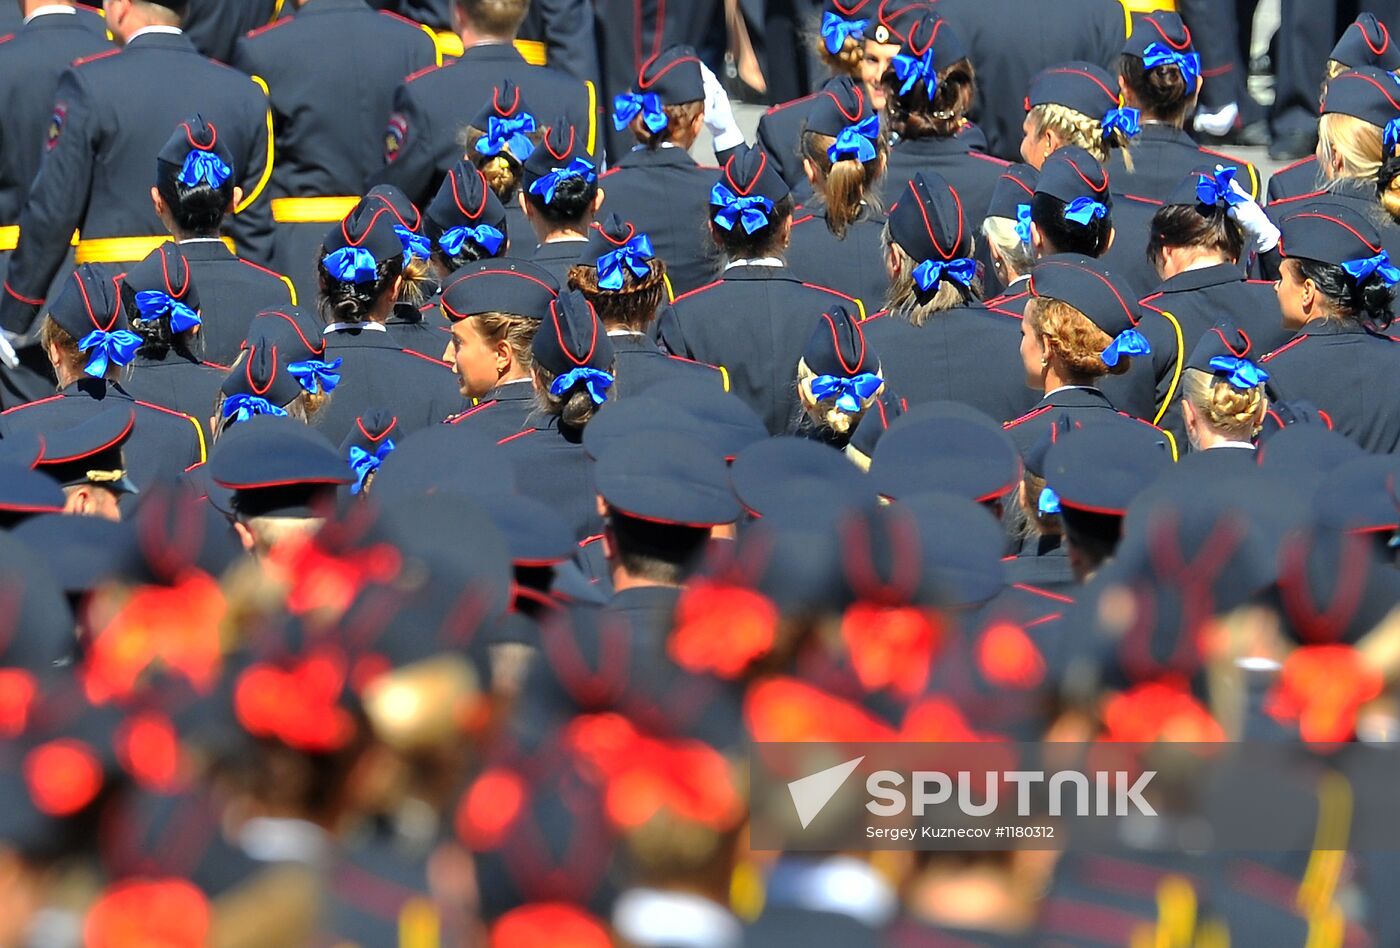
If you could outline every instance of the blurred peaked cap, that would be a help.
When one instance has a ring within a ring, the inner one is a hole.
[[[1005,547],[1005,533],[995,517],[984,508],[961,496],[939,492],[923,492],[900,500],[894,506],[910,511],[919,527],[921,554],[939,576],[940,591],[948,603],[954,605],[969,605],[989,600],[1003,590],[1006,580],[1002,557]]]
[[[285,407],[291,403],[305,390],[288,369],[289,360],[273,341],[263,335],[247,339],[247,350],[240,362],[228,370],[220,389],[225,397],[241,394],[261,397],[277,407]]]
[[[1286,472],[1310,472],[1324,474],[1348,462],[1365,456],[1366,452],[1356,443],[1340,433],[1320,424],[1291,424],[1269,437],[1259,448],[1259,465],[1267,471]]]
[[[930,491],[943,492],[982,504],[1003,497],[1017,486],[1020,469],[1016,445],[1000,426],[989,421],[950,417],[916,418],[907,424],[903,417],[895,420],[876,446],[870,469],[874,487],[882,496],[899,499]]]
[[[1031,166],[1023,163],[1013,163],[1001,173],[994,187],[987,214],[990,217],[999,217],[1015,221],[1018,216],[1019,205],[1029,204],[1034,195],[1040,173]]]
[[[942,261],[968,257],[972,251],[973,235],[968,224],[969,210],[964,207],[961,197],[942,176],[934,172],[919,172],[905,187],[888,216],[889,229],[894,241],[917,263],[926,260]]]
[[[680,405],[657,397],[649,391],[642,394],[629,394],[626,398],[610,399],[601,406],[584,430],[582,442],[585,450],[595,461],[608,452],[614,443],[627,440],[637,434],[653,434],[672,433],[686,437],[699,437],[703,423]]]
[[[537,265],[523,260],[496,258],[472,263],[455,272],[444,288],[441,298],[442,310],[449,320],[456,321],[473,315],[496,312],[540,320],[549,319],[550,307],[559,294],[558,284],[551,274]]]
[[[1338,265],[1352,260],[1365,259],[1380,253],[1383,248],[1381,235],[1370,221],[1351,207],[1324,201],[1308,203],[1301,208],[1286,215],[1279,223],[1281,234],[1279,248],[1282,256],[1314,260],[1325,264]]]
[[[1400,528],[1400,512],[1395,499],[1400,496],[1400,459],[1393,455],[1366,455],[1347,462],[1328,472],[1312,498],[1316,521],[1320,526],[1352,532],[1394,531]]]
[[[1183,206],[1196,206],[1200,203],[1197,191],[1198,185],[1202,177],[1212,182],[1216,181],[1216,174],[1213,165],[1202,165],[1195,168],[1185,176],[1171,189],[1163,203],[1164,206],[1178,205]]]
[[[548,506],[533,498],[515,495],[493,496],[483,507],[507,543],[512,564],[517,567],[550,566],[569,560],[577,551],[577,545],[570,530]]]
[[[15,517],[43,513],[60,513],[65,509],[66,497],[60,485],[40,469],[36,470],[27,466],[0,459],[0,521],[11,520]]]
[[[857,124],[875,114],[863,87],[848,76],[843,75],[827,80],[818,94],[812,101],[806,118],[806,130],[820,134],[835,137],[846,127]]]
[[[291,418],[265,415],[252,418],[228,429],[215,444],[209,462],[210,476],[218,484],[234,490],[233,507],[241,516],[314,517],[317,503],[338,485],[351,482],[353,475],[336,449],[319,431]]]
[[[1352,68],[1367,66],[1376,66],[1392,72],[1400,68],[1400,53],[1392,39],[1386,26],[1373,13],[1363,12],[1345,31],[1330,53],[1329,58]]]
[[[1400,573],[1376,556],[1369,537],[1320,527],[1304,535],[1293,537],[1279,553],[1278,595],[1272,601],[1281,616],[1284,633],[1299,644],[1356,644],[1391,615],[1400,599]]]
[[[535,362],[557,377],[577,367],[586,367],[607,371],[611,370],[614,359],[614,349],[592,306],[580,292],[571,290],[563,293],[550,305],[549,315],[535,335],[531,347]]]
[[[1040,169],[1036,187],[1036,194],[1047,194],[1067,204],[1081,197],[1087,197],[1111,207],[1108,172],[1092,154],[1077,146],[1067,145],[1058,149],[1047,158]]]
[[[1061,506],[1093,514],[1122,516],[1134,498],[1173,463],[1165,435],[1145,424],[1093,425],[1067,432],[1047,451],[1044,475],[1048,486],[1059,495]]]
[[[480,171],[471,162],[459,161],[449,172],[425,211],[430,233],[436,240],[444,231],[461,226],[473,227],[487,224],[506,234],[506,211],[498,198],[486,184]]]
[[[634,92],[653,93],[659,96],[664,105],[674,105],[703,100],[705,96],[701,63],[694,49],[686,45],[676,45],[668,48],[642,64]]]
[[[90,264],[80,264],[64,282],[58,296],[49,311],[55,322],[77,342],[94,330],[110,332],[129,329],[116,278],[112,276],[103,268]]]
[[[731,484],[740,501],[749,512],[761,516],[768,510],[783,505],[783,496],[804,482],[814,482],[833,504],[837,498],[874,498],[873,487],[863,471],[841,452],[818,442],[791,436],[779,436],[755,443],[741,451],[730,469]]]
[[[864,601],[883,606],[935,606],[949,603],[948,576],[939,569],[941,557],[935,552],[938,546],[951,540],[948,530],[937,520],[941,510],[929,512],[925,517],[915,507],[900,502],[884,505],[867,505],[852,510],[836,525],[845,590],[851,601]],[[965,603],[986,590],[969,588],[951,597]],[[1001,566],[999,549],[997,567]]]
[[[133,294],[137,292],[156,290],[197,310],[201,307],[191,268],[178,244],[168,240],[128,270],[122,278],[123,288]]]
[[[137,493],[136,488],[127,477],[123,449],[136,424],[135,409],[129,405],[110,407],[71,427],[49,431],[45,437],[44,454],[36,469],[46,474],[64,487],[92,483],[119,493]]]
[[[701,423],[701,427],[684,429],[710,441],[726,459],[732,459],[745,448],[768,437],[767,430],[759,416],[747,402],[708,379],[697,379],[687,375],[655,382],[643,390],[646,395],[678,406]]]
[[[1254,347],[1253,341],[1245,331],[1232,325],[1220,325],[1212,328],[1203,334],[1189,353],[1185,366],[1212,374],[1217,371],[1210,365],[1211,360],[1218,357],[1230,357],[1247,359],[1257,364],[1264,353]]]
[[[8,432],[0,442],[0,462],[21,466],[32,469],[42,457],[45,439],[38,432]]]
[[[247,340],[261,336],[276,345],[289,361],[302,361],[319,358],[324,355],[326,346],[325,338],[318,323],[311,314],[297,307],[288,306],[280,309],[263,311],[254,316],[249,325],[242,348],[247,348]]]
[[[1400,81],[1393,73],[1374,66],[1364,66],[1341,74],[1328,82],[1323,93],[1320,110],[1322,114],[1341,114],[1350,115],[1383,129],[1390,120],[1400,117]]]
[[[136,569],[135,537],[130,525],[101,518],[50,513],[32,517],[14,528],[15,537],[31,545],[67,595],[86,593],[109,581],[132,582],[139,580]]]
[[[391,411],[380,408],[373,408],[355,419],[355,423],[340,445],[341,453],[348,452],[351,447],[358,447],[372,453],[388,439],[403,435],[398,424],[398,418]]]
[[[1178,52],[1188,52],[1192,46],[1192,38],[1189,30],[1179,15],[1173,12],[1157,11],[1134,19],[1132,30],[1123,49],[1124,53],[1142,58],[1149,47],[1156,43],[1161,43]]]
[[[368,251],[379,265],[393,259],[403,258],[403,242],[394,228],[401,223],[397,213],[383,200],[367,197],[340,222],[329,230],[323,242],[325,252],[329,254],[347,247],[361,248]]]
[[[933,8],[929,7],[909,21],[904,31],[901,53],[921,58],[928,50],[933,50],[935,67],[940,71],[967,57],[967,49],[949,21],[933,12]]]
[[[52,672],[57,664],[72,657],[75,648],[74,619],[62,590],[47,563],[31,546],[10,533],[0,531],[0,595],[8,605],[0,617],[0,668],[23,669],[40,676]]]
[[[647,237],[631,223],[624,220],[618,214],[610,213],[600,222],[594,224],[589,231],[587,244],[579,258],[579,262],[588,265],[596,266],[596,262],[604,255],[615,251],[637,236]]]
[[[1042,259],[1033,269],[1027,286],[1033,297],[1057,299],[1076,309],[1113,339],[1136,324],[1138,297],[1134,289],[1117,275],[1104,270],[1097,260],[1076,255],[1062,254]]]
[[[389,209],[397,219],[397,223],[416,233],[421,230],[422,220],[420,210],[402,190],[392,184],[379,184],[370,189],[366,194],[364,200],[368,203],[376,203]]]
[[[145,574],[143,582],[172,585],[184,578],[190,568],[196,568],[216,578],[244,556],[243,547],[227,518],[206,502],[187,481],[158,481],[144,489],[134,514],[125,521],[133,530],[135,550]]]
[[[541,145],[535,148],[523,164],[523,180],[527,186],[556,168],[565,167],[575,158],[581,158],[596,164],[586,148],[586,136],[570,122],[566,116],[560,115],[547,129]]]
[[[731,154],[718,180],[739,197],[756,196],[764,197],[776,204],[791,194],[775,162],[764,149],[758,146],[740,146]],[[711,216],[716,208],[711,207]]]
[[[810,370],[817,375],[826,375],[849,378],[862,374],[877,374],[880,370],[878,354],[868,347],[858,319],[844,305],[838,304],[819,317],[803,353],[803,359]]]
[[[515,486],[514,467],[494,440],[453,425],[434,425],[414,432],[401,439],[394,437],[396,448],[383,462],[375,476],[373,494],[380,502],[443,493],[455,496],[492,497],[512,493]]]
[[[504,118],[512,118],[525,114],[534,115],[517,84],[509,79],[504,79],[500,84],[493,87],[491,96],[485,102],[470,123],[471,127],[485,131],[491,117]]]
[[[594,480],[598,491],[610,508],[631,517],[656,523],[695,527],[707,527],[736,521],[742,512],[730,488],[727,468],[722,458],[706,446],[678,434],[664,433],[642,433],[610,442],[594,467]]]
[[[1045,104],[1061,105],[1096,120],[1119,105],[1118,80],[1099,65],[1083,61],[1072,61],[1044,69],[1032,79],[1027,99],[1029,107]]]
[[[219,157],[227,167],[236,170],[234,157],[220,137],[217,128],[199,113],[178,124],[157,154],[157,161],[179,168],[183,165],[189,153],[193,150],[209,151]]]
[[[511,582],[511,557],[506,539],[485,509],[485,504],[462,494],[437,493],[431,496],[379,498],[379,521],[387,538],[406,555],[417,559],[444,581],[459,580],[477,585],[491,613],[503,612],[508,602]]]

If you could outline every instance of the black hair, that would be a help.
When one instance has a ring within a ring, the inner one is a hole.
[[[490,258],[493,256],[484,248],[471,239],[464,239],[458,253],[450,256],[435,243],[432,255],[432,260],[447,272],[454,272],[471,263]]]
[[[201,178],[194,186],[187,186],[179,181],[181,167],[158,161],[156,189],[168,208],[178,230],[185,234],[201,237],[217,236],[228,208],[233,200],[235,182],[232,175],[217,189]]]
[[[323,246],[317,266],[319,285],[318,304],[322,318],[326,323],[339,322],[363,322],[369,319],[372,312],[381,298],[390,291],[393,281],[402,274],[404,269],[402,256],[395,255],[376,265],[376,278],[373,282],[358,283],[344,282],[333,277],[325,268],[324,261],[328,255]]]
[[[124,284],[121,289],[122,301],[131,329],[143,340],[138,354],[154,361],[162,360],[172,350],[183,357],[200,361],[203,351],[203,336],[192,329],[176,334],[172,331],[169,313],[153,320],[144,318],[135,302],[135,291]]]
[[[1135,96],[1144,118],[1182,127],[1196,90],[1189,87],[1180,67],[1172,63],[1146,70],[1143,58],[1132,54],[1122,54],[1118,72]]]
[[[1351,319],[1382,332],[1389,328],[1393,319],[1394,292],[1384,281],[1378,272],[1374,272],[1364,280],[1358,282],[1340,266],[1303,258],[1290,258],[1297,264],[1301,277],[1314,283],[1320,293],[1334,304],[1340,316]]]
[[[787,195],[775,204],[774,209],[768,216],[769,223],[751,234],[737,222],[731,230],[726,230],[716,225],[711,217],[710,230],[713,238],[725,255],[731,259],[750,259],[769,256],[779,256],[784,249],[787,232],[785,225],[793,214],[795,203],[791,195]]]
[[[1112,233],[1112,197],[1105,193],[1102,202],[1109,212],[1100,218],[1091,218],[1087,225],[1069,220],[1065,215],[1067,203],[1046,193],[1036,193],[1031,200],[1031,217],[1047,246],[1046,253],[1074,253],[1097,258],[1108,249]]]
[[[1165,205],[1156,211],[1151,224],[1147,252],[1148,260],[1155,263],[1161,259],[1165,249],[1190,247],[1219,251],[1232,261],[1239,261],[1244,249],[1244,233],[1239,223],[1230,216],[1226,207],[1215,204],[1207,206],[1197,203],[1189,205]]]
[[[1122,516],[1088,512],[1066,507],[1061,511],[1060,518],[1066,542],[1074,547],[1086,564],[1096,568],[1113,556],[1121,539],[1123,520]]]
[[[606,524],[616,557],[625,570],[634,577],[660,583],[679,585],[685,581],[699,564],[709,541],[711,530],[707,527],[695,527],[658,523],[628,516],[609,507]]]
[[[576,224],[587,219],[592,212],[592,205],[598,190],[597,179],[582,175],[571,175],[560,178],[556,184],[552,200],[546,204],[541,197],[526,189],[526,199],[545,220],[558,225]]]

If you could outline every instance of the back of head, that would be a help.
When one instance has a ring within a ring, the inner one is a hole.
[[[1107,173],[1099,162],[1085,150],[1074,146],[1065,146],[1051,155],[1042,166],[1031,205],[1031,218],[1040,235],[1044,254],[1069,253],[1098,257],[1107,251],[1112,239],[1112,200]]]
[[[705,94],[701,62],[690,46],[679,45],[670,47],[643,63],[631,91],[615,95],[613,121],[615,130],[630,129],[639,142],[651,151],[667,142],[686,148],[692,144],[698,118],[703,115]]]
[[[318,265],[320,284],[320,305],[323,318],[329,323],[354,323],[367,321],[383,306],[386,294],[391,293],[404,271],[406,257],[401,239],[395,229],[398,218],[382,201],[365,199],[326,235]]]
[[[1121,78],[1144,115],[1152,120],[1181,128],[1200,90],[1201,80],[1199,55],[1194,51],[1190,32],[1179,16],[1173,13],[1159,12],[1138,19],[1125,45],[1119,68]]]
[[[1296,267],[1299,279],[1311,281],[1325,304],[1322,314],[1327,318],[1357,323],[1381,331],[1387,329],[1393,320],[1394,286],[1400,279],[1400,271],[1391,264],[1378,231],[1366,217],[1349,206],[1323,201],[1308,203],[1282,219],[1280,245],[1285,267]]]
[[[456,0],[457,7],[468,26],[474,33],[495,38],[514,39],[529,9],[529,0]]]
[[[1149,260],[1160,268],[1166,249],[1180,249],[1220,255],[1231,262],[1238,262],[1243,252],[1244,236],[1239,224],[1230,214],[1230,184],[1234,176],[1233,168],[1218,172],[1203,167],[1191,173],[1169,194],[1167,200],[1155,213],[1152,221],[1147,250]]]
[[[196,115],[180,124],[157,155],[155,186],[173,221],[179,237],[198,237],[217,236],[224,217],[234,201],[236,183],[232,155],[221,141],[213,124]]]
[[[1028,116],[1037,137],[1051,131],[1062,143],[1077,146],[1088,151],[1102,164],[1108,161],[1110,148],[1125,150],[1125,161],[1131,171],[1131,157],[1126,154],[1131,138],[1139,133],[1139,113],[1137,109],[1122,108],[1114,79],[1101,67],[1093,63],[1076,61],[1054,66],[1041,71],[1032,81],[1026,100]]]
[[[547,130],[542,142],[524,162],[522,182],[525,188],[525,197],[532,210],[551,225],[580,227],[591,220],[598,191],[597,166],[584,148],[584,136],[561,115]]]
[[[886,107],[890,129],[902,138],[953,137],[962,127],[976,90],[975,72],[964,47],[949,23],[929,10],[909,27],[901,48],[880,80],[886,91]]]
[[[843,76],[828,81],[810,109],[801,138],[801,154],[817,173],[814,187],[825,207],[827,227],[838,237],[844,237],[848,228],[873,196],[870,192],[876,180],[883,174],[888,145],[880,130],[878,117],[870,106],[864,90],[848,77]]]
[[[792,196],[776,165],[761,147],[746,148],[741,145],[729,159],[711,191],[709,213],[711,236],[730,260],[780,255],[786,247],[794,204]]]

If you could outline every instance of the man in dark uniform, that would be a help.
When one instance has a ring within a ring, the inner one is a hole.
[[[220,139],[234,157],[242,188],[237,217],[230,227],[242,250],[255,259],[267,259],[269,233],[267,204],[259,199],[270,169],[271,119],[265,95],[255,83],[222,66],[205,61],[176,25],[185,5],[182,1],[108,0],[108,25],[126,48],[80,62],[62,76],[56,96],[48,152],[20,217],[21,234],[0,300],[0,327],[14,334],[28,331],[76,228],[82,231],[76,255],[78,263],[123,263],[141,259],[167,237],[149,199],[150,161],[160,144],[181,121],[199,112],[220,128]]]
[[[186,34],[198,50],[206,56],[224,63],[231,63],[238,39],[248,32],[277,19],[288,4],[286,0],[187,0],[187,11],[183,23]]]
[[[94,516],[116,521],[122,519],[118,498],[135,494],[137,490],[127,476],[124,449],[136,425],[136,410],[128,405],[114,405],[71,427],[47,430],[44,434],[44,455],[35,469],[51,477],[65,491],[65,512],[83,516]]]
[[[427,204],[448,171],[461,158],[463,148],[458,136],[478,110],[484,92],[508,78],[518,85],[529,102],[552,103],[581,133],[585,152],[599,154],[596,114],[598,107],[595,87],[530,64],[510,45],[524,16],[526,0],[489,5],[481,0],[457,0],[456,15],[465,51],[456,63],[412,75],[398,89],[384,139],[386,165],[371,177],[371,182],[395,184],[417,204]]]
[[[407,76],[440,63],[431,31],[390,13],[373,13],[362,0],[294,0],[295,16],[258,29],[239,40],[231,64],[267,84],[274,117],[277,161],[269,187],[273,217],[279,226],[276,250],[277,268],[295,277],[301,297],[313,296],[314,250],[328,225],[341,220],[358,203],[370,175],[383,165],[383,153],[378,137],[388,119],[396,90]],[[297,229],[309,232],[301,241],[291,236]],[[353,95],[353,107],[347,107],[346,95]]]

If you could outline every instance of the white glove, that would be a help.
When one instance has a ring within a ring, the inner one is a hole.
[[[745,142],[745,137],[736,120],[729,100],[720,82],[713,72],[702,63],[701,66],[705,96],[704,115],[704,123],[712,134],[714,141],[714,151],[720,152],[734,147]]]
[[[19,360],[13,343],[21,337],[7,330],[1,330],[0,335],[0,363],[12,369],[19,367]]]
[[[1237,180],[1231,179],[1230,184],[1231,191],[1243,199],[1240,203],[1230,205],[1229,213],[1240,225],[1251,242],[1253,251],[1259,255],[1276,248],[1280,238],[1280,231],[1269,219],[1262,208],[1242,187]],[[1224,165],[1217,165],[1215,169],[1217,174],[1225,170]]]

